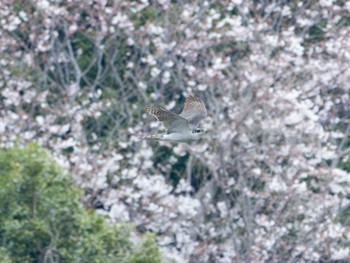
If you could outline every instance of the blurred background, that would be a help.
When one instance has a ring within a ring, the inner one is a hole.
[[[154,252],[146,261],[147,248],[128,258],[129,262],[350,262],[350,205],[349,119],[350,63],[350,2],[343,0],[319,0],[297,1],[273,0],[174,1],[166,0],[114,1],[80,1],[38,0],[32,1],[0,0],[0,145],[3,153],[0,170],[0,177],[15,171],[19,177],[29,161],[35,162],[27,176],[33,176],[38,164],[45,179],[47,158],[72,177],[72,187],[82,192],[79,199],[84,207],[106,221],[111,226],[128,225],[131,244],[150,234],[148,241]],[[155,105],[179,113],[186,97],[192,93],[202,98],[207,107],[208,117],[200,124],[211,132],[209,137],[189,145],[140,141],[139,136],[158,132],[160,128],[155,119],[145,114],[144,107]],[[27,262],[58,262],[64,258],[50,227],[47,236]],[[21,240],[12,240],[0,226],[0,237],[3,248],[0,253],[9,262],[24,262],[22,258],[14,258]],[[15,192],[20,199],[24,193],[3,183],[3,204]],[[97,255],[90,258],[99,262],[116,262],[115,254],[128,250],[123,246],[109,259],[97,260]],[[20,218],[9,212],[6,223]],[[6,205],[8,211],[22,203],[13,202]],[[79,208],[69,205],[70,214]],[[28,148],[20,149],[29,143],[37,143]],[[37,234],[27,240],[41,239]],[[93,262],[82,257],[80,262]],[[44,211],[52,211],[49,204]]]

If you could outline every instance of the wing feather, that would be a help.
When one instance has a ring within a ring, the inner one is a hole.
[[[192,130],[198,127],[199,122],[207,116],[207,111],[205,106],[203,102],[199,97],[191,95],[187,98],[185,102],[184,107],[180,115],[184,118],[188,120],[189,126]]]
[[[182,133],[188,131],[189,131],[189,125],[187,120],[179,115],[166,110],[166,109],[159,107],[146,107],[145,110],[148,114],[153,115],[157,120],[161,122],[169,134],[170,133],[177,132]]]

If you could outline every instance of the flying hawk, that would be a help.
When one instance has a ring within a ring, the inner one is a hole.
[[[199,122],[207,116],[207,112],[205,106],[203,102],[199,97],[195,96],[189,96],[186,100],[182,111],[180,114],[176,114],[165,109],[160,107],[146,107],[145,111],[149,114],[154,116],[157,120],[161,122],[167,131],[167,134],[156,134],[147,136],[142,139],[149,140],[155,140],[177,142],[189,142],[199,140],[207,131],[203,129],[198,127]]]

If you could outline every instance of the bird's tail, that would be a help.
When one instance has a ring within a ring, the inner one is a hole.
[[[152,134],[154,135],[149,135],[141,137],[139,138],[142,140],[150,140],[152,141],[157,140],[163,140],[164,138],[165,137],[161,134]]]

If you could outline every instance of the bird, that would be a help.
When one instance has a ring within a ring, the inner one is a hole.
[[[155,134],[146,136],[141,139],[160,141],[181,142],[189,142],[196,141],[203,137],[208,131],[202,128],[198,127],[200,121],[207,116],[207,111],[205,105],[202,100],[198,97],[194,95],[190,95],[190,96],[186,98],[182,112],[178,114],[171,112],[161,107],[146,107],[145,110],[148,114],[153,115],[156,119],[162,123],[165,128],[167,132],[166,134]]]

